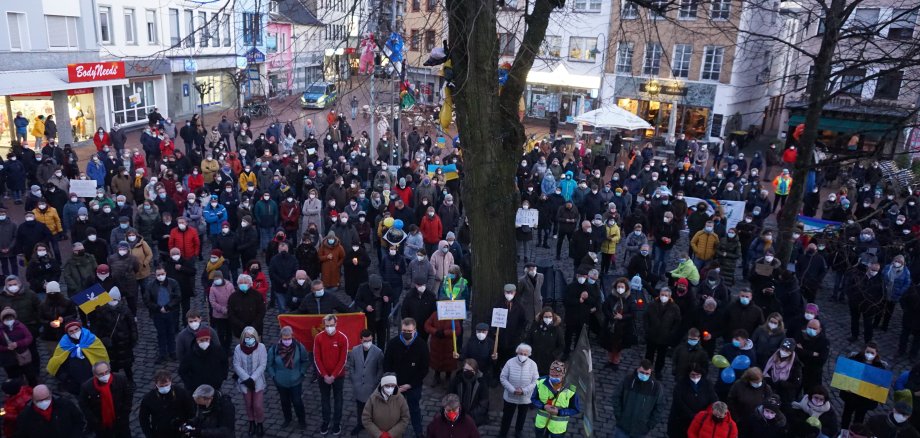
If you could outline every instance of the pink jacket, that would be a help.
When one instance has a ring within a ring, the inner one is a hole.
[[[220,286],[212,285],[209,291],[208,299],[211,305],[213,315],[212,316],[213,318],[224,319],[228,319],[227,308],[229,298],[235,289],[233,285],[225,279],[223,284]]]

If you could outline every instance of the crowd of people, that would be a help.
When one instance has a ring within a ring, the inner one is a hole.
[[[16,141],[1,170],[6,190],[25,211],[19,224],[0,206],[0,268],[6,277],[0,297],[0,360],[6,372],[4,434],[25,438],[86,432],[106,437],[128,437],[135,391],[144,391],[138,411],[141,432],[148,437],[227,437],[236,434],[237,409],[244,411],[250,437],[265,435],[265,391],[278,392],[285,428],[311,430],[303,399],[306,384],[320,389],[320,434],[365,433],[377,438],[417,437],[479,437],[479,427],[490,422],[490,393],[503,393],[498,435],[563,437],[582,411],[580,387],[566,374],[584,326],[591,342],[607,350],[607,368],[618,371],[626,353],[644,344],[644,357],[609,394],[596,394],[596,402],[613,406],[616,437],[643,437],[665,421],[670,437],[833,437],[846,430],[853,436],[919,436],[920,415],[911,416],[916,391],[920,395],[920,370],[908,374],[897,402],[883,413],[868,416],[878,403],[854,392],[839,391],[845,409],[834,409],[825,370],[830,349],[817,299],[849,302],[854,350],[850,358],[871,367],[889,367],[873,337],[874,329],[888,330],[899,302],[905,313],[920,311],[920,296],[911,273],[920,270],[916,235],[920,222],[919,196],[892,192],[877,167],[822,168],[808,182],[803,214],[841,223],[823,231],[778,230],[770,216],[786,204],[796,149],[770,147],[747,160],[736,143],[708,145],[679,137],[670,159],[656,159],[656,146],[624,147],[619,133],[607,142],[529,141],[516,174],[521,210],[537,210],[539,222],[516,225],[522,271],[516,283],[507,284],[493,306],[508,311],[500,336],[488,323],[439,320],[435,301],[476,299],[470,274],[470,229],[462,210],[463,157],[458,143],[445,150],[414,128],[396,141],[387,131],[374,146],[365,132],[355,137],[346,117],[329,111],[326,129],[276,122],[254,135],[248,119],[223,120],[208,130],[196,116],[179,128],[154,109],[135,149],[119,128],[94,134],[95,154],[82,163],[71,148],[38,137],[32,145]],[[150,383],[134,381],[139,315],[152,321],[156,334],[158,370]],[[267,315],[273,306],[278,313],[325,315],[310,347],[301,343],[290,326],[280,327],[278,339],[265,339],[275,323]],[[920,348],[920,323],[903,320],[899,353],[914,361]],[[748,202],[737,224],[705,202],[688,203],[684,196]],[[337,313],[364,312],[367,323],[358,343],[339,330]],[[432,416],[420,407],[426,385],[447,388],[439,410]],[[111,300],[97,307],[85,307],[82,292],[99,284]],[[96,180],[95,196],[83,198],[69,189],[72,180]],[[776,240],[788,233],[794,242],[787,264],[775,254]],[[354,421],[343,418],[344,386],[350,386],[358,414]],[[558,261],[566,254],[573,269],[535,254],[534,247],[552,248]],[[228,378],[244,402],[239,407],[222,387]],[[444,174],[441,164],[456,164],[459,177]],[[42,382],[42,364],[54,384]],[[821,187],[834,189],[822,202]]]

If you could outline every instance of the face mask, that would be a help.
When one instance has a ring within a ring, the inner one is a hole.
[[[688,339],[687,343],[688,343],[689,346],[696,346],[699,344],[699,340],[697,339]]]
[[[811,337],[815,337],[818,335],[818,331],[816,329],[812,328],[807,328],[806,330],[806,334]]]
[[[128,251],[126,250],[119,250],[118,253],[122,256],[126,256],[128,253]]]
[[[224,281],[223,279],[215,279],[214,281],[214,285],[221,286],[223,285]]]
[[[763,382],[762,381],[760,382],[752,382],[751,385],[754,388],[760,388],[762,386]]]
[[[250,289],[250,285],[248,284],[241,284],[240,283],[239,288],[241,292],[246,292]]]
[[[549,377],[549,379],[550,383],[555,385],[560,383],[562,379],[558,377]]]
[[[736,348],[740,348],[741,346],[741,342],[737,340],[733,340],[732,343],[732,345]]]
[[[402,334],[402,338],[406,341],[410,341],[414,339],[415,335],[415,332],[410,332],[412,333],[407,332],[403,332]]]
[[[137,237],[135,236],[128,236],[127,239],[130,242],[135,242],[137,239]]]
[[[168,385],[164,386],[158,386],[157,389],[158,393],[163,395],[168,394],[171,390],[171,385]]]
[[[336,239],[327,239],[327,243],[330,245],[334,245],[336,241],[334,240]]]
[[[199,342],[197,343],[200,349],[203,350],[207,350],[210,344],[210,341],[202,341],[204,342]]]
[[[12,329],[14,324],[15,324],[15,320],[13,319],[9,319],[11,320],[7,320],[3,321],[3,324],[7,326],[10,329]]]
[[[324,296],[325,291],[323,290],[325,289],[321,289],[316,291],[315,290],[314,294],[316,297],[320,297]]]
[[[426,288],[426,285],[420,285],[422,286],[417,286],[417,288],[416,288],[419,293],[421,293],[425,292]]]
[[[751,299],[746,297],[743,297],[739,299],[740,303],[745,306],[750,304]]]
[[[708,226],[704,228],[705,232],[710,233],[713,231],[713,227],[710,227]]]
[[[187,229],[187,225],[185,224],[179,224],[178,227],[181,231],[185,231]]]
[[[80,338],[82,334],[82,329],[78,329],[75,333],[71,334],[69,334],[70,337],[75,340],[80,339]]]
[[[778,328],[778,324],[774,323],[768,323],[768,326],[770,330],[776,330]]]
[[[577,282],[580,284],[584,284],[586,280],[586,278],[584,277],[578,277]]]
[[[869,353],[865,353],[864,355],[866,360],[870,362],[871,362],[875,359],[876,355],[877,354]]]
[[[47,255],[47,251],[37,251],[36,254],[39,257],[45,257]]]
[[[767,263],[772,263],[773,259],[774,261],[774,256],[765,256],[764,259]]]
[[[166,275],[157,275],[156,277],[158,282],[159,281],[162,282],[166,280]]]
[[[815,315],[811,313],[806,313],[805,312],[804,317],[807,320],[805,321],[809,321],[813,319],[814,319]]]
[[[325,331],[329,336],[334,335],[336,331],[336,329],[333,325],[333,327],[325,327]]]
[[[52,402],[51,400],[45,400],[34,403],[36,404],[34,405],[39,409],[43,411],[48,409],[50,406]]]
[[[637,373],[638,379],[643,382],[647,382],[650,378],[651,376],[647,374],[645,374]]]
[[[892,414],[892,416],[895,421],[895,422],[900,424],[903,423],[908,420],[909,416],[905,415],[896,412]]]
[[[394,394],[395,390],[395,388],[393,387],[385,387],[384,386],[383,391],[387,396],[391,396]]]
[[[642,231],[640,230],[635,230],[633,235],[640,236],[642,235]]]
[[[784,350],[781,350],[779,351],[780,357],[785,358],[789,357],[792,353],[788,351]]]
[[[111,377],[111,373],[108,373],[104,375],[98,377],[98,380],[103,383],[108,383]]]
[[[527,361],[528,360],[528,356],[524,354],[518,354],[517,357],[520,363],[523,363]]]
[[[640,250],[640,254],[643,256],[647,256],[649,253],[649,251],[647,250]]]
[[[660,299],[660,301],[664,304],[668,303],[668,302],[670,298],[669,296],[661,296]]]

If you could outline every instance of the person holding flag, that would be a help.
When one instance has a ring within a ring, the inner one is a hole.
[[[65,323],[65,329],[66,335],[61,338],[46,366],[47,371],[59,381],[60,387],[76,396],[80,394],[81,384],[93,377],[92,365],[100,361],[109,362],[109,356],[101,340],[94,335],[89,329],[83,328],[81,323],[75,320]]]

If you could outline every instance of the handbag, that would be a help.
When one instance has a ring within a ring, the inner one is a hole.
[[[14,350],[13,351],[15,355],[18,366],[24,366],[30,364],[32,361],[32,355],[30,350],[26,349],[25,351],[21,353]],[[9,338],[7,334],[4,331],[3,335],[5,340],[8,345],[13,342]]]

